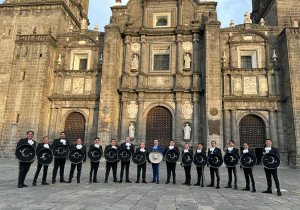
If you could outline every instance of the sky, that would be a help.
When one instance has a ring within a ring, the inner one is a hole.
[[[251,4],[252,0],[218,0],[218,5],[217,10],[218,14],[218,18],[221,22],[223,27],[228,27],[231,19],[237,24],[243,23],[244,19],[244,12],[251,12],[252,8]],[[100,31],[104,31],[104,26],[108,24],[111,15],[111,11],[110,7],[114,5],[115,0],[90,0],[89,18],[90,22],[90,28],[93,29],[95,25],[99,26]],[[127,0],[122,0],[122,3],[125,4],[129,1]],[[4,0],[0,0],[1,4]]]

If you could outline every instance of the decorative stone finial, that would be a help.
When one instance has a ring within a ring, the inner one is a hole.
[[[36,27],[34,27],[33,30],[33,34],[36,34]]]
[[[244,23],[247,24],[247,23],[250,24],[252,23],[251,16],[249,12],[246,12],[244,15],[245,18]]]
[[[83,30],[87,30],[88,28],[88,22],[86,18],[83,18],[81,21],[81,29]]]
[[[62,55],[60,54],[59,53],[59,57],[57,61],[58,65],[61,66],[62,64]]]
[[[119,6],[122,5],[122,0],[115,0],[115,6]]]
[[[261,18],[260,21],[260,25],[263,26],[265,25],[265,22],[263,18]]]
[[[273,50],[273,56],[272,57],[274,62],[277,61],[278,56],[276,54],[276,50]]]
[[[96,25],[95,24],[94,31],[99,31],[99,27],[100,26]]]
[[[297,20],[293,20],[292,23],[292,27],[298,28],[299,26],[299,22]]]
[[[221,59],[223,63],[226,61],[227,57],[226,58],[226,53],[227,52],[223,51],[223,55]]]
[[[234,27],[235,25],[234,20],[231,20],[230,23],[230,27]]]

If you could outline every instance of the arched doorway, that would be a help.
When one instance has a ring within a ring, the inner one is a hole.
[[[148,112],[146,120],[146,144],[147,146],[152,145],[154,139],[158,139],[160,141],[160,145],[167,145],[170,140],[172,139],[172,114],[167,108],[160,106],[158,106],[153,108]]]
[[[77,138],[81,138],[84,142],[85,130],[85,125],[86,121],[84,116],[81,113],[77,112],[73,112],[69,114],[65,122],[65,130],[67,137],[68,141],[69,139],[71,143],[75,143],[75,142]]]
[[[241,145],[245,142],[253,149],[254,149],[259,163],[261,159],[262,155],[262,151],[265,144],[266,134],[266,127],[263,120],[259,117],[255,115],[247,115],[241,119],[239,126],[240,139]]]

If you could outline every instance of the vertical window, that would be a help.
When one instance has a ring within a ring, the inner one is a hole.
[[[170,51],[167,47],[167,49],[161,49],[153,50],[152,55],[153,63],[152,70],[157,71],[169,71],[170,67]]]
[[[88,54],[75,54],[73,60],[73,70],[88,70]]]
[[[79,62],[79,70],[87,70],[87,61],[89,60],[85,59],[80,59]]]
[[[241,56],[241,67],[244,68],[252,68],[252,56]]]

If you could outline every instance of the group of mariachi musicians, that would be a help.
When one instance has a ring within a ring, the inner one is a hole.
[[[206,187],[213,187],[220,188],[220,181],[219,168],[224,162],[228,170],[228,185],[224,188],[232,188],[237,191],[237,166],[240,162],[240,167],[244,173],[246,185],[242,190],[256,192],[255,182],[252,169],[257,163],[257,159],[253,150],[249,148],[248,144],[244,142],[242,152],[240,157],[239,150],[235,147],[235,143],[232,139],[228,143],[228,147],[223,158],[221,149],[217,147],[216,141],[211,141],[211,146],[207,152],[203,149],[203,145],[199,143],[195,152],[191,149],[188,143],[185,144],[181,153],[173,140],[169,141],[169,146],[165,147],[160,145],[158,140],[153,140],[153,146],[146,148],[145,143],[141,143],[139,148],[136,149],[128,136],[124,142],[118,145],[116,139],[112,139],[110,144],[105,147],[104,154],[100,144],[100,140],[97,136],[87,152],[80,138],[76,140],[75,144],[71,145],[64,132],[60,132],[60,138],[53,141],[52,145],[50,145],[48,136],[43,138],[43,142],[38,144],[33,140],[34,132],[28,130],[26,138],[19,141],[16,150],[16,156],[19,160],[19,167],[18,188],[28,187],[24,183],[25,178],[28,171],[36,156],[37,159],[37,168],[32,185],[36,186],[41,167],[43,170],[42,185],[50,185],[46,182],[48,167],[54,158],[54,166],[52,176],[52,184],[56,184],[56,179],[58,168],[60,169],[60,178],[59,182],[66,183],[71,183],[74,175],[75,168],[77,168],[77,183],[80,183],[82,163],[86,161],[86,156],[89,157],[91,166],[90,168],[89,183],[98,183],[97,177],[97,173],[101,157],[104,155],[106,162],[105,183],[107,183],[110,171],[112,168],[113,176],[113,182],[117,182],[122,183],[125,169],[125,182],[130,183],[129,175],[129,171],[131,160],[137,165],[137,175],[136,184],[140,181],[142,171],[142,183],[147,183],[146,178],[146,174],[147,162],[152,164],[153,177],[152,183],[159,184],[160,180],[159,170],[159,166],[164,156],[166,160],[167,174],[167,179],[165,184],[169,184],[172,175],[172,183],[176,185],[176,168],[177,162],[181,155],[181,164],[184,168],[185,174],[185,180],[184,185],[191,186],[191,167],[193,163],[196,165],[197,173],[197,182],[193,185],[204,187],[204,169],[206,165],[210,168],[211,183]],[[272,141],[268,138],[265,142],[266,146],[263,150],[262,164],[264,168],[267,181],[267,190],[262,193],[272,193],[272,175],[275,182],[278,197],[282,195],[278,178],[277,168],[280,164],[280,158],[278,149],[272,146]],[[71,167],[68,182],[64,178],[64,169],[67,157],[71,162]],[[121,163],[120,180],[117,179],[117,168],[119,161]],[[234,182],[232,186],[232,173],[234,176]],[[252,189],[250,187],[250,181],[251,179]]]

